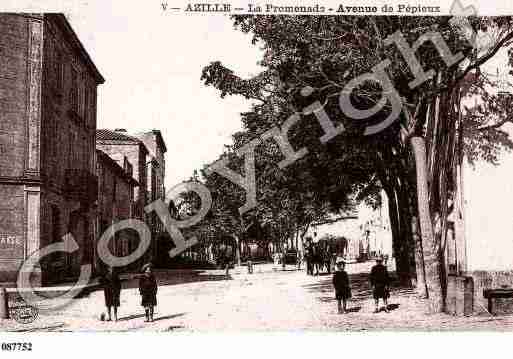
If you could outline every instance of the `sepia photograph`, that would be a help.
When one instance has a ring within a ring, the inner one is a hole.
[[[457,1],[449,3],[276,3],[100,2],[70,3],[38,8],[0,9],[0,335],[31,333],[190,333],[489,332],[513,331],[513,224],[510,207],[513,194],[513,16],[482,14],[479,5]],[[31,341],[1,342],[3,352],[33,351]]]

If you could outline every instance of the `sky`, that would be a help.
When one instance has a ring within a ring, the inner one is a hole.
[[[254,75],[263,69],[256,64],[261,56],[261,49],[251,44],[251,37],[233,29],[230,19],[224,15],[205,16],[199,15],[187,16],[161,12],[159,3],[150,1],[144,6],[136,2],[92,2],[66,7],[64,12],[75,31],[106,80],[105,84],[100,86],[98,96],[98,128],[125,128],[129,132],[156,129],[161,131],[167,146],[166,163],[166,187],[168,188],[190,177],[193,171],[214,160],[222,153],[224,144],[231,144],[231,134],[241,128],[240,113],[249,110],[251,103],[240,97],[229,97],[222,99],[214,88],[205,87],[200,80],[202,68],[212,61],[220,61],[243,77]]]

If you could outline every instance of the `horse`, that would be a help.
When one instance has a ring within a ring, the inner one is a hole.
[[[331,245],[325,241],[320,241],[311,245],[311,253],[310,257],[311,265],[311,273],[317,275],[321,272],[325,271],[330,275],[333,265],[333,249]]]

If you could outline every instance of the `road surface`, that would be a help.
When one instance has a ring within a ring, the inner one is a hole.
[[[58,331],[140,331],[181,332],[258,331],[348,331],[383,330],[453,330],[458,329],[513,330],[513,316],[494,317],[480,316],[465,318],[456,318],[445,314],[429,315],[424,313],[425,304],[410,290],[402,288],[393,288],[390,301],[392,311],[373,314],[374,306],[367,280],[367,274],[372,263],[348,264],[352,287],[353,297],[348,306],[350,313],[338,314],[330,276],[322,275],[317,277],[307,276],[304,271],[297,271],[291,265],[285,270],[274,271],[272,265],[264,264],[255,266],[254,274],[248,274],[246,268],[233,269],[227,279],[222,270],[196,271],[157,271],[159,283],[158,302],[153,323],[145,323],[136,281],[126,281],[123,286],[118,322],[103,322],[98,319],[103,311],[103,294],[100,290],[77,300],[71,305],[57,312],[41,316],[31,324],[20,324],[13,320],[0,321],[1,330],[21,332]]]

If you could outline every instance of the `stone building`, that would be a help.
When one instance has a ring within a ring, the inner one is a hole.
[[[97,231],[97,239],[100,239],[110,226],[119,221],[133,218],[133,214],[135,206],[134,197],[135,188],[140,184],[133,178],[133,167],[126,156],[123,159],[122,166],[102,151],[98,150],[96,152],[97,157],[96,166],[98,181]],[[138,238],[136,233],[127,231],[120,231],[111,238],[109,244],[110,249],[113,254],[119,257],[123,257],[128,255],[136,249],[138,245]],[[95,250],[94,268],[97,273],[102,270],[100,261]]]
[[[135,193],[134,199],[133,218],[145,221],[153,235],[156,232],[155,225],[152,221],[153,215],[145,213],[144,208],[150,203],[152,198],[156,198],[157,194],[151,191],[152,186],[151,183],[155,181],[152,170],[157,167],[156,159],[150,153],[144,142],[135,136],[129,135],[125,129],[119,129],[113,130],[101,129],[97,131],[96,147],[122,166],[126,158],[133,166],[133,177],[140,184]],[[155,236],[152,235],[152,239],[150,247],[146,254],[140,261],[150,261],[154,259],[153,254],[155,251]],[[163,164],[163,155],[162,157],[162,166]],[[157,186],[153,186],[155,190]]]
[[[343,220],[311,228],[308,235],[311,236],[314,231],[318,233],[318,237],[321,238],[327,235],[340,236],[344,237],[347,241],[346,256],[348,260],[366,260],[374,257],[378,255],[383,255],[391,258],[394,256],[392,243],[392,239],[389,215],[388,199],[384,191],[381,192],[382,203],[380,207],[376,209],[371,208],[362,203],[358,207],[354,217],[350,216]]]
[[[96,130],[96,148],[103,152],[122,166],[124,162],[125,158],[133,165],[133,177],[139,184],[138,190],[135,193],[134,198],[135,204],[133,214],[135,219],[145,220],[145,215],[144,208],[148,202],[147,185],[148,174],[147,169],[148,155],[149,153],[147,148],[143,142],[137,138],[129,135],[124,129],[111,130],[103,129]]]
[[[95,145],[97,86],[105,81],[64,16],[60,14],[0,14],[0,161],[0,282],[15,282],[20,265],[34,252],[50,244],[60,241],[65,234],[72,233],[80,249],[70,254],[55,253],[41,259],[32,275],[33,286],[67,279],[78,276],[81,264],[91,263],[93,259],[94,209],[97,193],[97,179],[95,173]]]
[[[158,199],[165,201],[166,194],[165,183],[165,155],[167,149],[160,130],[152,130],[152,131],[134,134],[134,136],[143,142],[149,152],[149,157],[147,161],[147,198],[150,203]],[[150,213],[147,218],[152,234],[154,245],[152,254],[153,258],[157,258],[157,252],[162,252],[158,247],[159,239],[165,232],[164,226],[158,217],[156,213]]]

